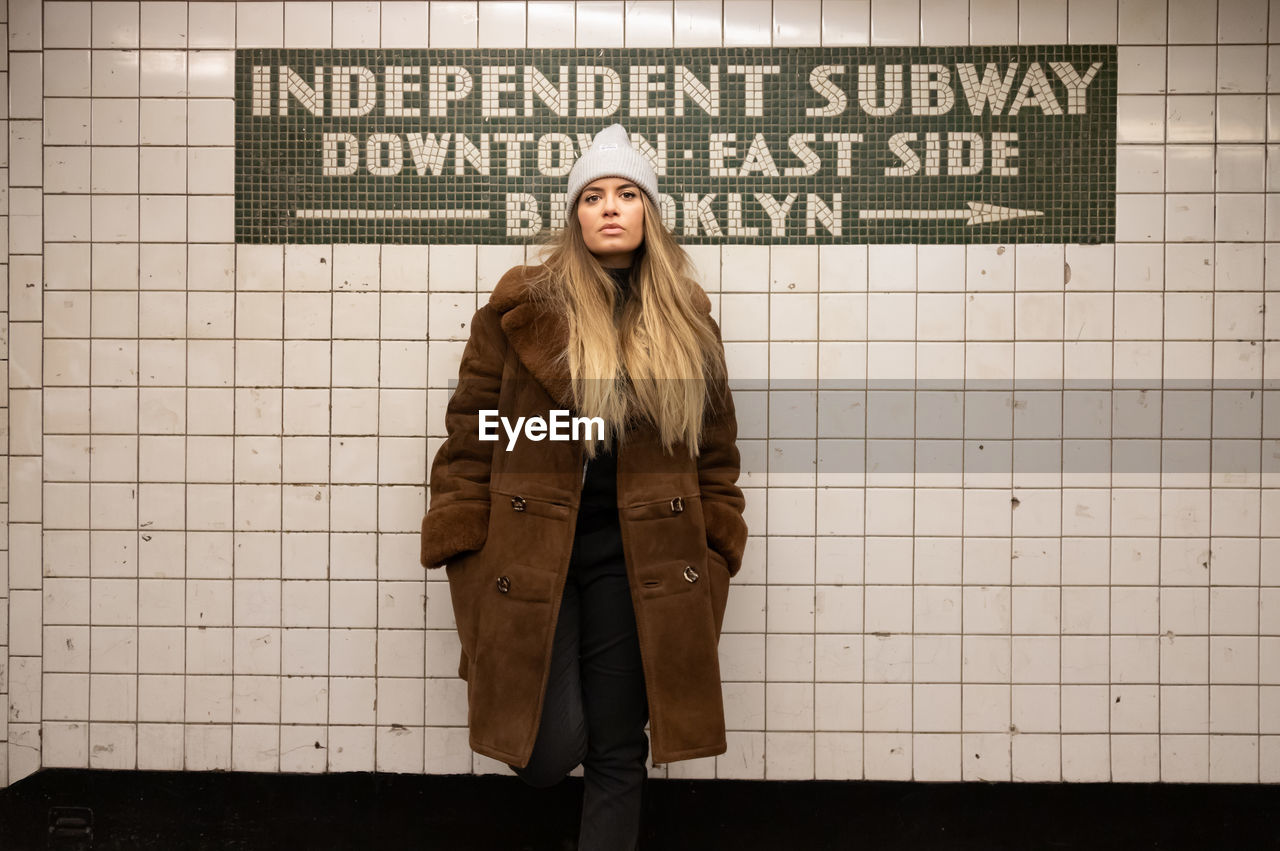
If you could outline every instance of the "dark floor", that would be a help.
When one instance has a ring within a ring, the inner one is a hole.
[[[296,775],[290,774],[139,772],[45,769],[0,792],[0,849],[7,851],[93,849],[290,849],[499,849],[513,851],[572,848],[581,802],[582,778],[570,777],[551,789],[535,789],[512,777],[367,774]],[[1280,849],[1280,786],[1220,785],[1036,784],[697,781],[649,780],[646,787],[643,849],[913,849],[1018,849]]]

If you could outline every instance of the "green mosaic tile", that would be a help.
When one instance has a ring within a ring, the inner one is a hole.
[[[1105,45],[765,49],[239,50],[236,59],[236,237],[242,243],[520,243],[564,222],[563,188],[574,158],[603,126],[620,121],[658,170],[664,220],[685,244],[1114,242],[1115,229],[1116,47]]]

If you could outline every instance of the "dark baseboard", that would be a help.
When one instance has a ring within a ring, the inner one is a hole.
[[[214,849],[220,851],[293,849],[421,849],[531,851],[572,848],[581,806],[582,778],[569,777],[552,788],[536,789],[511,776],[450,776],[354,773],[317,775],[226,772],[172,772],[45,769],[0,792],[0,847],[8,851],[68,851]],[[645,791],[642,849],[714,851],[718,849],[972,849],[976,851],[1047,849],[1280,849],[1280,787],[1270,785],[941,783],[648,780]]]

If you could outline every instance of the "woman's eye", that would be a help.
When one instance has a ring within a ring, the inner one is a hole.
[[[624,197],[628,198],[632,198],[636,197],[634,192],[628,190],[623,193]]]

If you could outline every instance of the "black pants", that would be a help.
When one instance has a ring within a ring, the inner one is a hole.
[[[529,784],[542,787],[555,784],[580,763],[584,766],[584,797],[578,844],[580,851],[629,851],[636,847],[640,827],[641,797],[650,745],[644,730],[648,717],[647,696],[633,609],[618,526],[611,525],[577,537],[558,615],[551,668],[539,730],[529,765],[514,771]]]

